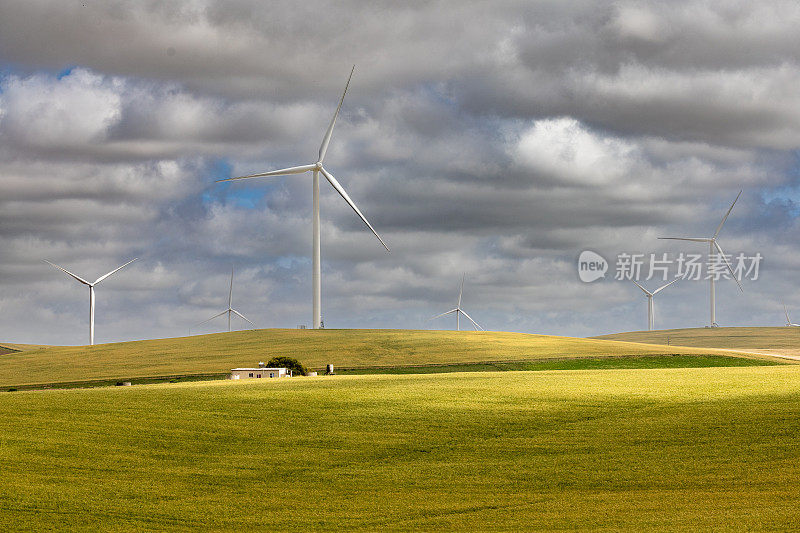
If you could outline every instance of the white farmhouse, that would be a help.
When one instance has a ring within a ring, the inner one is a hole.
[[[278,378],[289,377],[293,376],[291,371],[284,367],[280,367],[270,368],[265,366],[264,363],[259,363],[259,366],[255,368],[237,368],[231,369],[230,379],[233,380],[246,379],[255,378],[253,379],[264,378]]]

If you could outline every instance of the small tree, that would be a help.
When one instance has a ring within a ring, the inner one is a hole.
[[[270,359],[267,363],[267,367],[284,367],[292,371],[293,374],[298,374],[304,376],[308,374],[309,369],[303,365],[297,360],[291,357],[285,356],[278,356]]]

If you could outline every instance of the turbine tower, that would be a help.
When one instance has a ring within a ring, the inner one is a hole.
[[[661,237],[658,239],[667,240],[678,240],[696,242],[705,242],[709,243],[709,263],[717,252],[725,263],[733,279],[736,283],[741,291],[743,292],[741,284],[734,274],[733,270],[717,240],[720,232],[729,215],[742,193],[741,190],[718,226],[713,236],[705,238],[693,238]],[[714,276],[709,276],[710,284],[710,327],[717,327],[715,312],[715,281]]]
[[[440,317],[454,313],[456,314],[457,322],[457,331],[460,331],[460,326],[459,315],[462,314],[472,323],[475,330],[477,331],[478,329],[483,330],[483,328],[474,321],[466,312],[461,309],[461,304],[465,274],[463,274],[459,294],[457,307],[449,311],[440,314],[433,317],[428,320],[433,320]]]
[[[138,258],[135,258],[130,261],[100,277],[91,283],[61,267],[50,262],[46,260],[43,261],[55,267],[64,272],[79,282],[89,287],[89,345],[94,345],[94,329],[95,307],[95,296],[94,287],[105,279],[136,260]]]
[[[648,300],[648,330],[651,331],[654,329],[654,304],[653,297],[658,293],[667,287],[676,282],[682,278],[677,278],[672,281],[660,287],[653,292],[647,291],[644,287],[634,280],[630,280],[635,284],[644,292]]]
[[[786,319],[786,324],[784,324],[788,327],[800,327],[800,324],[792,323],[789,317],[788,311],[786,307],[785,302],[783,305],[784,307]]]
[[[255,327],[257,327],[253,322],[248,319],[243,315],[234,309],[232,307],[232,291],[234,271],[232,266],[231,277],[229,295],[229,303],[228,308],[224,311],[212,317],[197,324],[192,327],[197,327],[223,315],[228,314],[228,332],[231,332],[231,315],[235,314]]]
[[[319,173],[323,175],[331,185],[342,197],[374,234],[385,248],[389,251],[388,247],[348,195],[339,182],[322,165],[331,138],[332,132],[350,82],[355,66],[353,66],[342,96],[320,146],[318,157],[316,163],[249,175],[219,180],[217,182],[222,182],[254,178],[306,173],[310,170],[313,174],[312,188],[313,194],[312,235],[312,275],[313,297],[313,329],[319,329],[321,324],[321,249],[320,242]]]

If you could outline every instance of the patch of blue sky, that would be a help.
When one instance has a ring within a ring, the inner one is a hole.
[[[62,68],[60,70],[52,69],[40,68],[33,70],[27,68],[23,68],[13,63],[0,63],[0,94],[3,94],[5,89],[4,86],[7,79],[11,77],[23,77],[30,76],[36,73],[43,73],[54,77],[59,80],[70,75],[78,65],[74,65]]]
[[[77,66],[78,65],[73,65],[64,68],[57,73],[56,76],[57,79],[60,80],[70,75]]]
[[[21,75],[21,73],[13,64],[3,63],[0,66],[0,94],[3,94],[5,85],[9,77]]]
[[[215,158],[210,161],[208,171],[215,179],[225,179],[231,177],[232,175],[233,166],[227,158]]]
[[[795,218],[800,217],[800,150],[794,151],[794,162],[788,171],[789,183],[779,187],[764,189],[761,192],[762,200],[766,203],[778,202],[784,204],[791,204],[790,214]]]
[[[218,202],[221,197],[236,206],[245,209],[255,209],[263,205],[263,199],[282,186],[281,179],[264,180],[254,179],[235,182],[229,182],[211,183],[201,197],[204,205]],[[227,159],[221,158],[211,162],[208,173],[215,179],[226,179],[232,176],[233,166]]]
[[[248,209],[256,209],[261,205],[264,197],[269,195],[270,192],[260,187],[242,187],[234,184],[229,190],[227,196],[228,201],[239,208]]]
[[[201,196],[201,201],[203,205],[208,205],[218,203],[222,200],[239,208],[248,209],[264,208],[264,199],[274,192],[281,184],[276,184],[264,185],[260,184],[251,186],[246,186],[239,183],[232,183],[226,182],[213,184],[206,189]]]
[[[0,80],[4,79],[10,76],[21,75],[24,71],[17,66],[13,63],[0,63]],[[2,89],[2,85],[0,83],[0,89]]]
[[[0,92],[2,92],[2,79],[12,76],[23,77],[29,76],[35,73],[43,73],[55,77],[59,80],[71,74],[75,68],[79,68],[79,65],[74,65],[67,67],[63,67],[59,69],[47,68],[37,68],[33,69],[19,64],[4,62],[0,64]]]
[[[794,219],[800,217],[800,185],[795,184],[761,191],[761,197],[765,204],[777,203],[785,205],[789,208],[789,212]]]

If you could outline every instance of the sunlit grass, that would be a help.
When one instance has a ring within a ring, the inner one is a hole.
[[[0,393],[0,461],[4,486],[0,494],[0,526],[4,529],[155,529],[186,528],[240,530],[363,529],[533,530],[537,529],[710,530],[793,529],[800,520],[800,366],[736,368],[465,373],[404,376],[342,376],[244,382],[218,382],[62,391]]]

